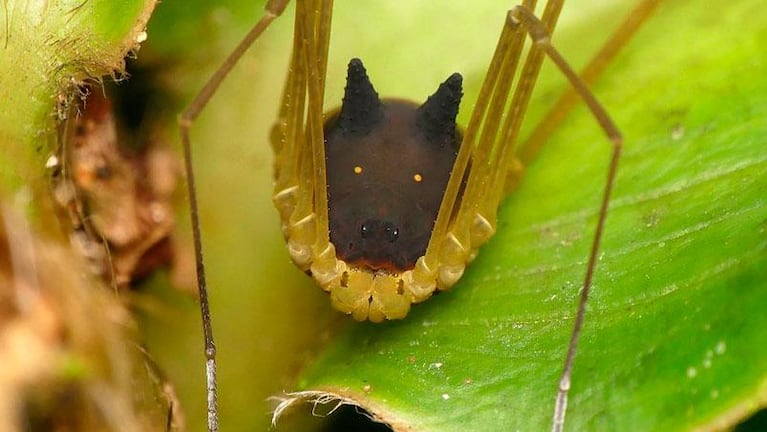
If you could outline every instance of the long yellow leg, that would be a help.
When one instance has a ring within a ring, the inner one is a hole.
[[[585,102],[613,145],[612,156],[603,193],[597,225],[590,253],[576,318],[560,383],[553,418],[552,430],[559,431],[563,426],[573,361],[582,324],[609,201],[622,145],[621,135],[609,116],[584,83],[550,43],[550,32],[554,27],[562,5],[561,1],[547,2],[543,17],[539,20],[532,12],[528,3],[510,9],[491,67],[477,103],[478,109],[473,116],[459,155],[467,159],[466,165],[459,165],[454,169],[437,223],[440,233],[434,233],[420,271],[428,270],[438,274],[438,288],[448,287],[460,277],[466,262],[472,255],[494,232],[497,208],[504,195],[508,170],[516,165],[515,144],[544,55],[550,58],[570,82],[574,90]],[[521,47],[520,35],[530,34],[533,44],[520,74],[520,80],[506,110],[506,120],[501,127],[499,120],[503,111],[500,107],[508,100],[509,82],[515,73]],[[462,182],[469,162],[472,166],[463,196],[459,198],[456,184]],[[481,140],[475,142],[481,124],[482,129]]]
[[[437,278],[436,288],[443,289],[453,285],[461,276],[466,264],[478,247],[491,237],[495,230],[497,208],[503,196],[499,182],[505,181],[506,172],[513,155],[514,145],[544,54],[536,45],[532,47],[522,68],[519,81],[510,99],[509,95],[521,56],[523,44],[526,33],[525,29],[511,24],[505,19],[500,38],[456,160],[425,256],[417,264],[413,274],[414,284],[424,291],[433,290]],[[562,7],[562,1],[551,1],[546,4],[542,21],[547,28],[554,28]],[[471,168],[463,195],[458,197],[469,165]],[[531,11],[535,5],[535,1],[524,1],[520,7]],[[501,125],[500,121],[505,114],[507,120]]]

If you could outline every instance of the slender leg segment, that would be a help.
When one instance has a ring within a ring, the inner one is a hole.
[[[553,417],[552,431],[563,431],[574,358],[583,321],[596,259],[611,191],[614,182],[620,150],[620,136],[615,134],[614,127],[612,132],[602,126],[614,144],[614,149],[599,213],[599,218],[594,237],[573,330],[558,390]],[[645,0],[637,4],[600,50],[592,59],[580,74],[581,80],[586,85],[593,84],[620,50],[634,36],[641,26],[655,11],[662,0]],[[527,139],[521,146],[519,156],[522,166],[527,165],[536,157],[546,140],[576,104],[581,91],[575,83],[571,88],[564,92]],[[553,50],[544,34],[539,30],[538,35],[543,44],[549,45],[548,50]],[[589,105],[593,113],[599,118],[599,114]],[[564,72],[571,80],[572,72]],[[554,60],[561,69],[560,61]],[[531,22],[525,25],[536,25]]]
[[[183,112],[179,117],[179,125],[184,155],[187,184],[196,263],[196,270],[204,337],[206,364],[207,409],[208,427],[209,432],[218,432],[216,364],[216,351],[210,314],[199,224],[199,216],[189,134],[189,130],[194,121],[205,107],[228,74],[245,52],[258,38],[274,19],[281,15],[289,0],[270,0],[265,7],[265,13],[214,74],[188,107]]]
[[[563,429],[574,358],[583,322],[596,261],[597,254],[602,235],[611,193],[613,187],[622,145],[622,138],[617,128],[609,116],[584,83],[550,43],[550,37],[543,23],[524,7],[515,7],[509,13],[509,20],[512,25],[521,25],[527,29],[535,45],[540,47],[568,79],[574,88],[583,99],[599,124],[613,145],[613,149],[604,190],[601,201],[597,224],[590,252],[585,276],[572,333],[557,395],[553,417],[552,431],[559,431]]]
[[[618,53],[630,40],[642,26],[645,21],[655,12],[662,0],[643,0],[634,7],[628,14],[626,18],[611,35],[606,42],[579,74],[583,82],[590,86],[595,83]],[[564,91],[526,140],[521,144],[518,156],[522,165],[527,165],[534,160],[547,140],[558,126],[572,110],[579,101],[579,96],[576,90],[571,87]]]

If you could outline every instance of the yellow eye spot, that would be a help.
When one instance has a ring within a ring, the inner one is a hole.
[[[420,173],[416,173],[413,177],[414,181],[417,182],[422,182],[423,178],[421,174]]]
[[[354,173],[358,175],[363,173],[363,168],[360,166],[355,166],[353,169]]]

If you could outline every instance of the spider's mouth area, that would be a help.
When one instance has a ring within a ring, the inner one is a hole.
[[[350,273],[358,272],[365,273],[370,275],[374,278],[379,277],[388,277],[399,278],[403,272],[399,271],[392,271],[385,269],[372,269],[368,267],[352,265],[341,274],[340,286],[345,287],[349,287],[350,282]]]
[[[348,230],[331,229],[331,242],[335,246],[336,257],[351,266],[376,271],[381,270],[394,273],[399,273],[413,268],[418,257],[423,255],[429,239],[428,232],[423,236],[415,236],[411,235],[409,226],[403,229],[397,228],[397,224],[387,221],[379,221],[368,219],[364,222],[353,226],[363,226],[364,233],[360,234]],[[337,228],[337,223],[332,225]]]
[[[347,262],[351,267],[369,271],[369,272],[377,274],[381,273],[388,274],[397,274],[414,268],[414,263],[408,267],[402,268],[390,260],[384,259],[379,260],[367,258],[362,258],[351,262]]]

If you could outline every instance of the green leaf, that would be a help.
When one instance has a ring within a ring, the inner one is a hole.
[[[767,397],[767,314],[767,196],[767,117],[764,45],[767,36],[757,3],[747,1],[703,7],[700,1],[664,6],[594,89],[625,134],[626,142],[595,277],[593,293],[576,361],[567,424],[569,430],[676,430],[727,425],[755,410]],[[609,154],[608,145],[588,113],[581,109],[557,134],[528,173],[523,185],[501,207],[498,234],[482,251],[457,287],[414,309],[407,320],[382,326],[360,324],[340,335],[302,376],[300,389],[318,389],[351,398],[378,417],[405,430],[545,430],[548,426],[595,222]]]
[[[44,189],[47,185],[44,170],[45,160],[53,150],[48,147],[47,137],[55,130],[57,109],[65,110],[64,104],[72,96],[73,86],[87,78],[100,79],[103,75],[117,74],[123,69],[125,55],[138,47],[144,27],[155,4],[155,0],[133,0],[116,2],[109,0],[69,0],[50,2],[7,0],[0,5],[0,131],[0,143],[3,147],[3,162],[0,167],[0,182],[6,191],[15,190],[23,185]],[[42,197],[35,205],[45,202]]]
[[[265,428],[269,418],[263,399],[284,390],[323,390],[350,397],[382,419],[418,430],[538,430],[548,428],[606,172],[610,146],[590,115],[581,107],[556,134],[527,173],[522,185],[501,207],[498,234],[483,249],[459,285],[414,308],[406,320],[378,325],[353,323],[331,311],[327,297],[289,263],[271,201],[271,168],[267,136],[276,114],[290,47],[292,9],[288,9],[231,75],[192,130],[220,367],[222,423],[236,430]],[[575,369],[567,420],[568,430],[675,430],[729,426],[763,406],[767,395],[766,289],[767,161],[765,154],[767,69],[761,47],[767,43],[766,12],[756,0],[734,2],[690,0],[664,3],[593,89],[625,134],[625,145]],[[330,108],[339,103],[346,63],[353,56],[362,58],[380,94],[422,100],[454,70],[465,74],[466,94],[460,117],[465,123],[509,5],[508,0],[481,3],[436,2],[336,2],[326,104]],[[149,44],[142,57],[176,62],[171,86],[189,98],[259,13],[251,3],[234,0],[217,4],[161,5],[149,36],[161,41],[153,54]],[[150,344],[181,392],[191,427],[203,428],[203,354],[196,309],[186,300],[186,319],[158,318],[161,335],[150,336]],[[575,66],[584,64],[633,5],[582,0],[569,2],[553,41]],[[527,119],[529,128],[565,86],[560,74],[547,67]],[[310,365],[293,385],[300,367]],[[314,359],[313,352],[325,344],[325,350]],[[177,21],[188,31],[173,30]]]

